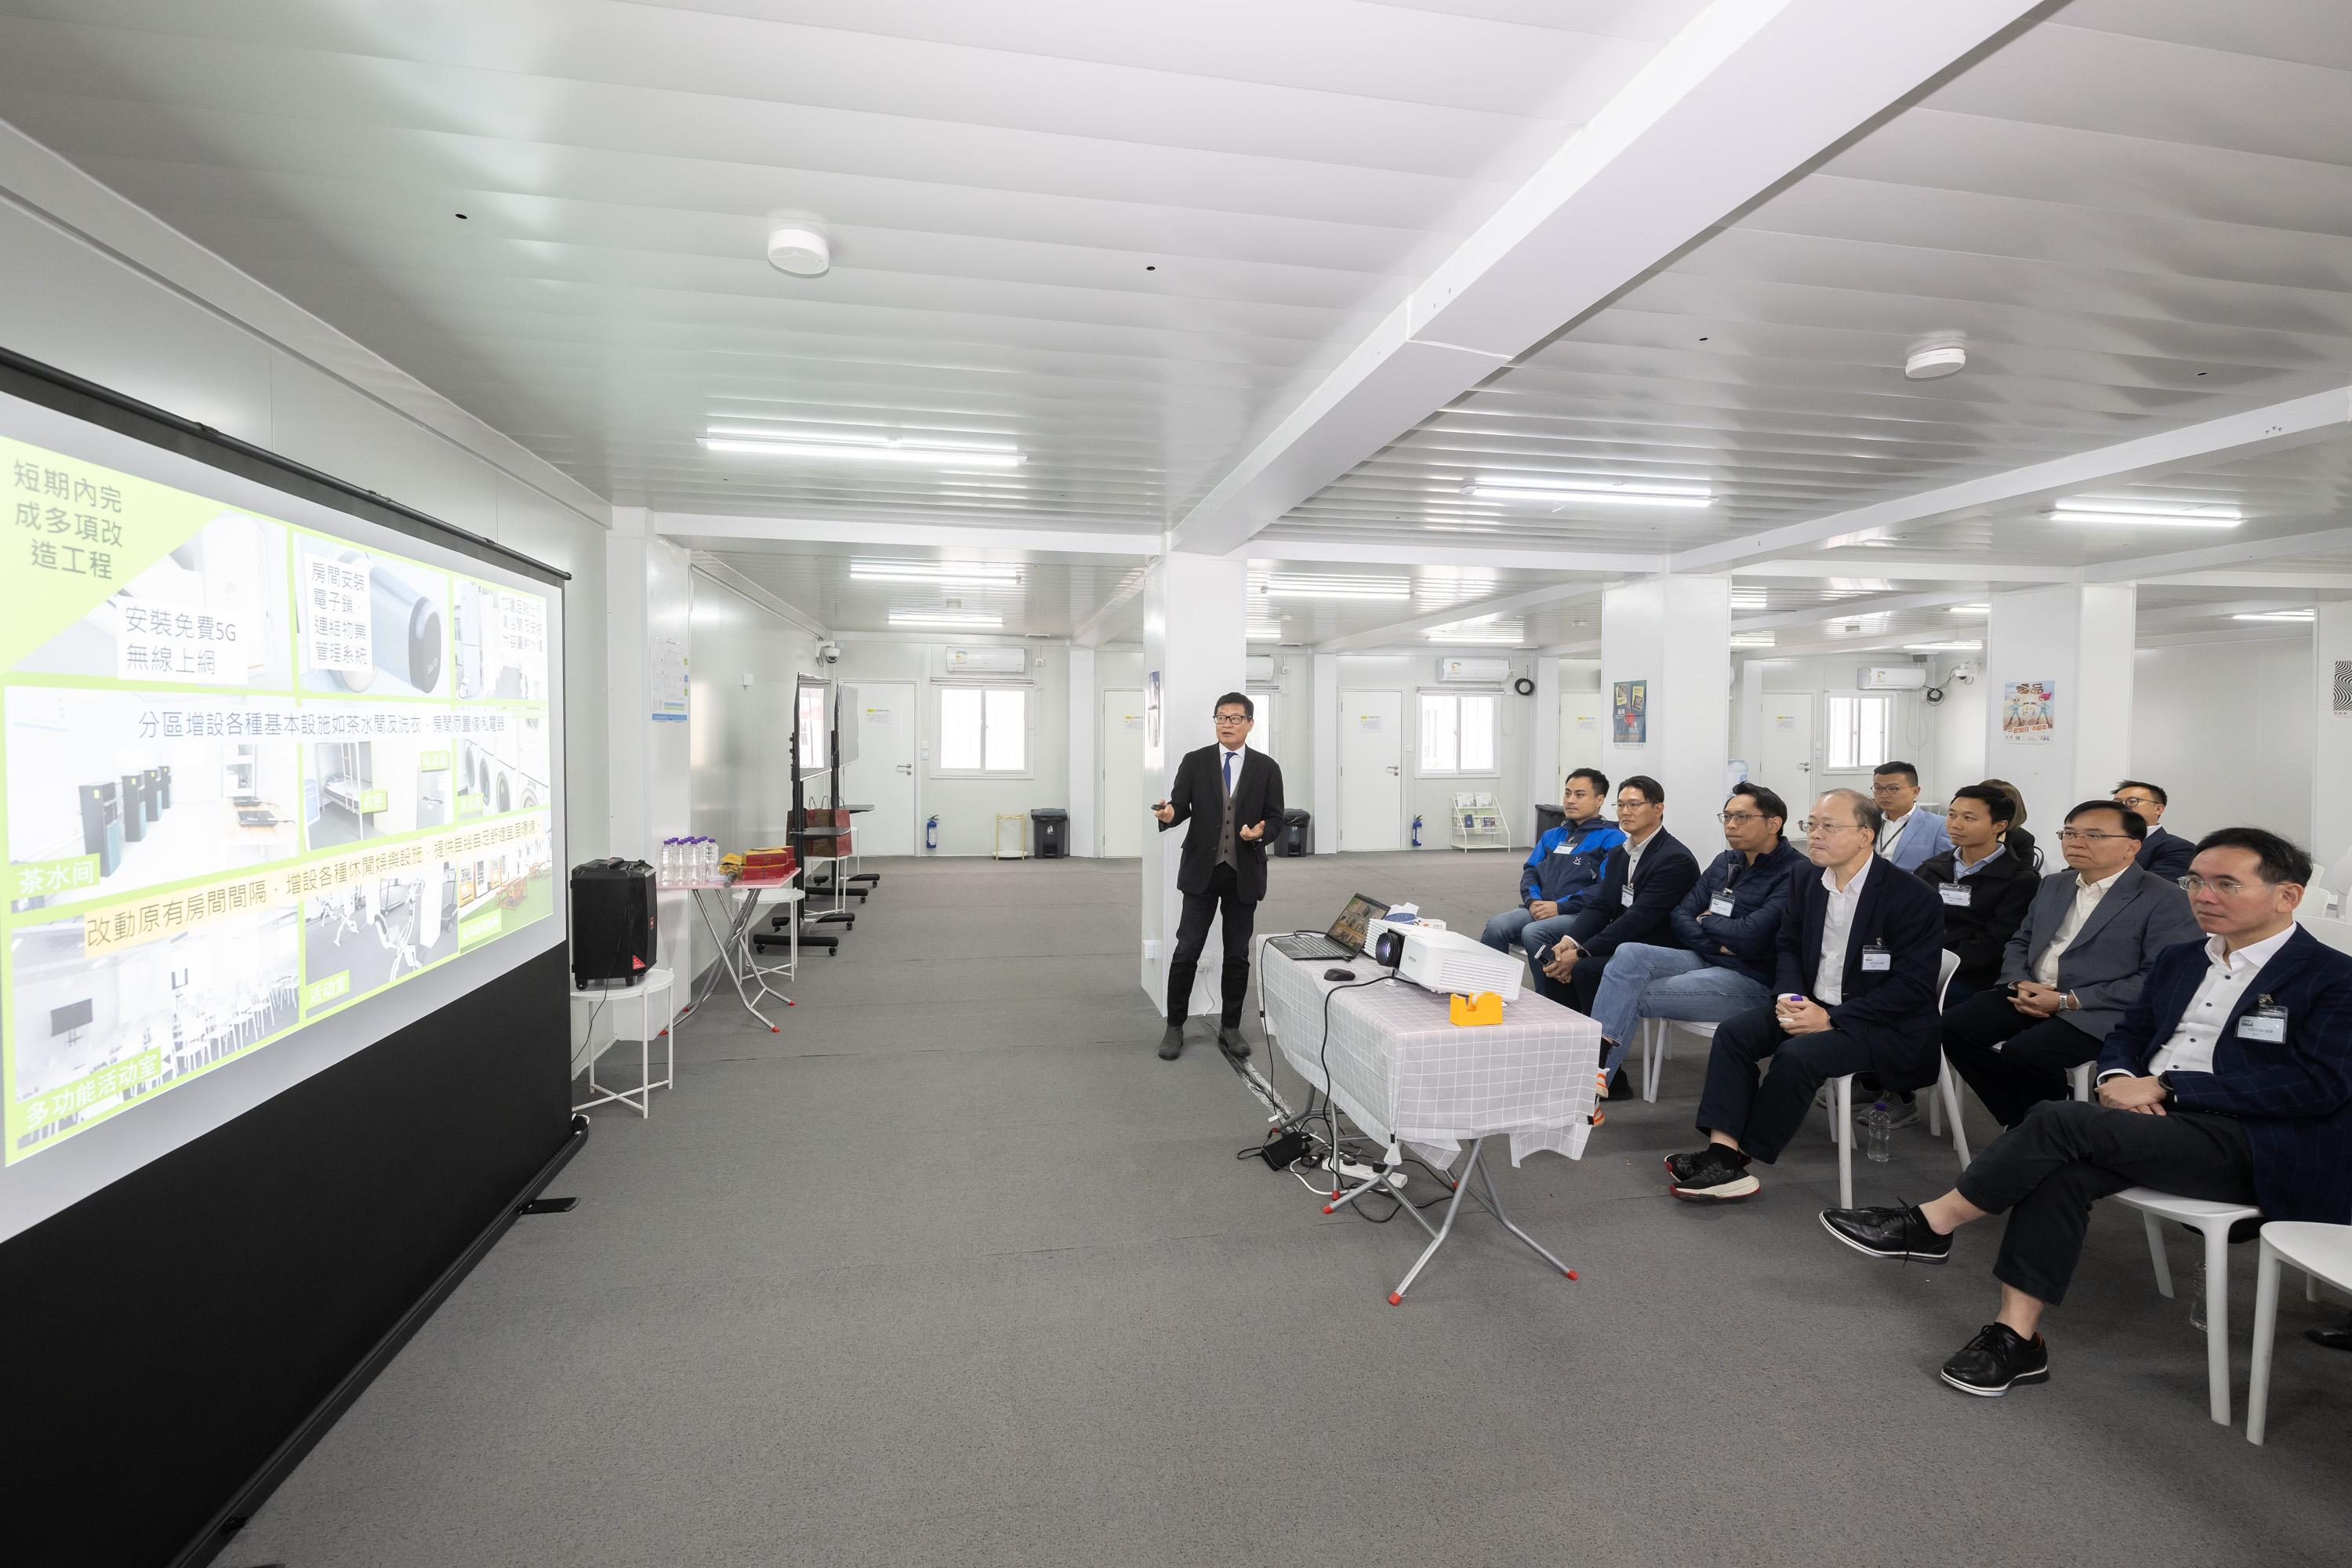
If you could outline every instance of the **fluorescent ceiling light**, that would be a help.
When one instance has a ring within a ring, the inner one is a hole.
[[[1516,646],[1525,641],[1524,622],[1517,619],[1505,621],[1489,616],[1477,618],[1429,629],[1423,634],[1427,640],[1443,643],[1506,646]]]
[[[1769,648],[1776,646],[1776,637],[1770,633],[1746,633],[1733,635],[1728,641],[1731,648]]]
[[[2073,497],[2057,500],[2050,520],[2060,524],[2145,527],[2234,528],[2243,521],[2242,514],[2236,507],[2226,505],[2194,505],[2178,506],[2088,497]]]
[[[1990,615],[1990,603],[1956,605],[1949,607],[1948,613],[1954,615]]]
[[[978,630],[1001,628],[1003,622],[1001,616],[976,612],[893,611],[888,617],[892,626],[928,626]]]
[[[2308,624],[2315,621],[2315,610],[2305,609],[2272,612],[2233,614],[2231,618],[2235,621],[2292,623]]]
[[[1980,641],[1965,640],[1944,641],[1903,645],[1906,651],[1980,651],[1983,646]]]
[[[1020,568],[1009,563],[968,563],[938,561],[853,560],[849,574],[854,580],[988,586],[1011,586],[1021,583]]]
[[[1278,623],[1250,622],[1246,628],[1245,640],[1255,642],[1277,642],[1281,640],[1282,629]]]
[[[1411,584],[1407,578],[1392,577],[1274,574],[1265,578],[1260,591],[1272,597],[1331,598],[1403,600],[1411,597]]]
[[[699,438],[701,447],[713,452],[814,460],[886,462],[956,468],[1013,468],[1021,466],[1023,456],[1014,448],[856,437],[813,440],[787,437],[715,434]]]
[[[1761,591],[1733,590],[1728,604],[1733,610],[1761,610],[1768,607],[1769,602],[1766,593]]]
[[[1549,505],[1558,510],[1576,503],[1689,509],[1704,509],[1711,504],[1712,493],[1708,487],[1634,480],[1519,480],[1507,478],[1482,477],[1465,490],[1474,500]]]

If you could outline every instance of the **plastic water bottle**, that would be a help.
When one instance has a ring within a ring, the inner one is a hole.
[[[677,881],[678,867],[678,841],[674,837],[663,839],[659,865],[660,878],[664,882]]]
[[[716,879],[719,874],[719,848],[715,838],[704,837],[703,842],[703,853],[702,872],[705,880]]]
[[[2205,1264],[2201,1257],[2194,1268],[2190,1284],[2189,1321],[2192,1328],[2202,1331],[2208,1327],[2207,1297],[2209,1284]]]
[[[1889,1163],[1891,1155],[1892,1116],[1885,1100],[1874,1101],[1865,1119],[1864,1132],[1864,1148],[1867,1158],[1874,1163]]]

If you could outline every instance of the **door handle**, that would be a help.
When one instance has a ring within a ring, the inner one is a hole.
[[[1386,770],[1392,775],[1400,775],[1401,770],[1399,765],[1388,765]]]
[[[904,774],[911,775],[914,771],[913,763],[896,764],[896,770]]]

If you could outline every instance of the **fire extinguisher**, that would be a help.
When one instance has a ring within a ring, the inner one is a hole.
[[[1423,818],[1419,814],[1412,819],[1411,847],[1417,848],[1423,847],[1421,836],[1423,826]]]
[[[939,816],[932,815],[927,821],[925,831],[925,847],[927,851],[936,851],[938,845]]]

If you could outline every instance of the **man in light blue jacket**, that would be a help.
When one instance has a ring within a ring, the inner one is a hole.
[[[1876,850],[1881,857],[1906,872],[1914,872],[1927,859],[1953,848],[1943,817],[1937,813],[1916,809],[1921,790],[1916,767],[1907,762],[1889,761],[1874,769],[1872,796],[1885,818]]]

